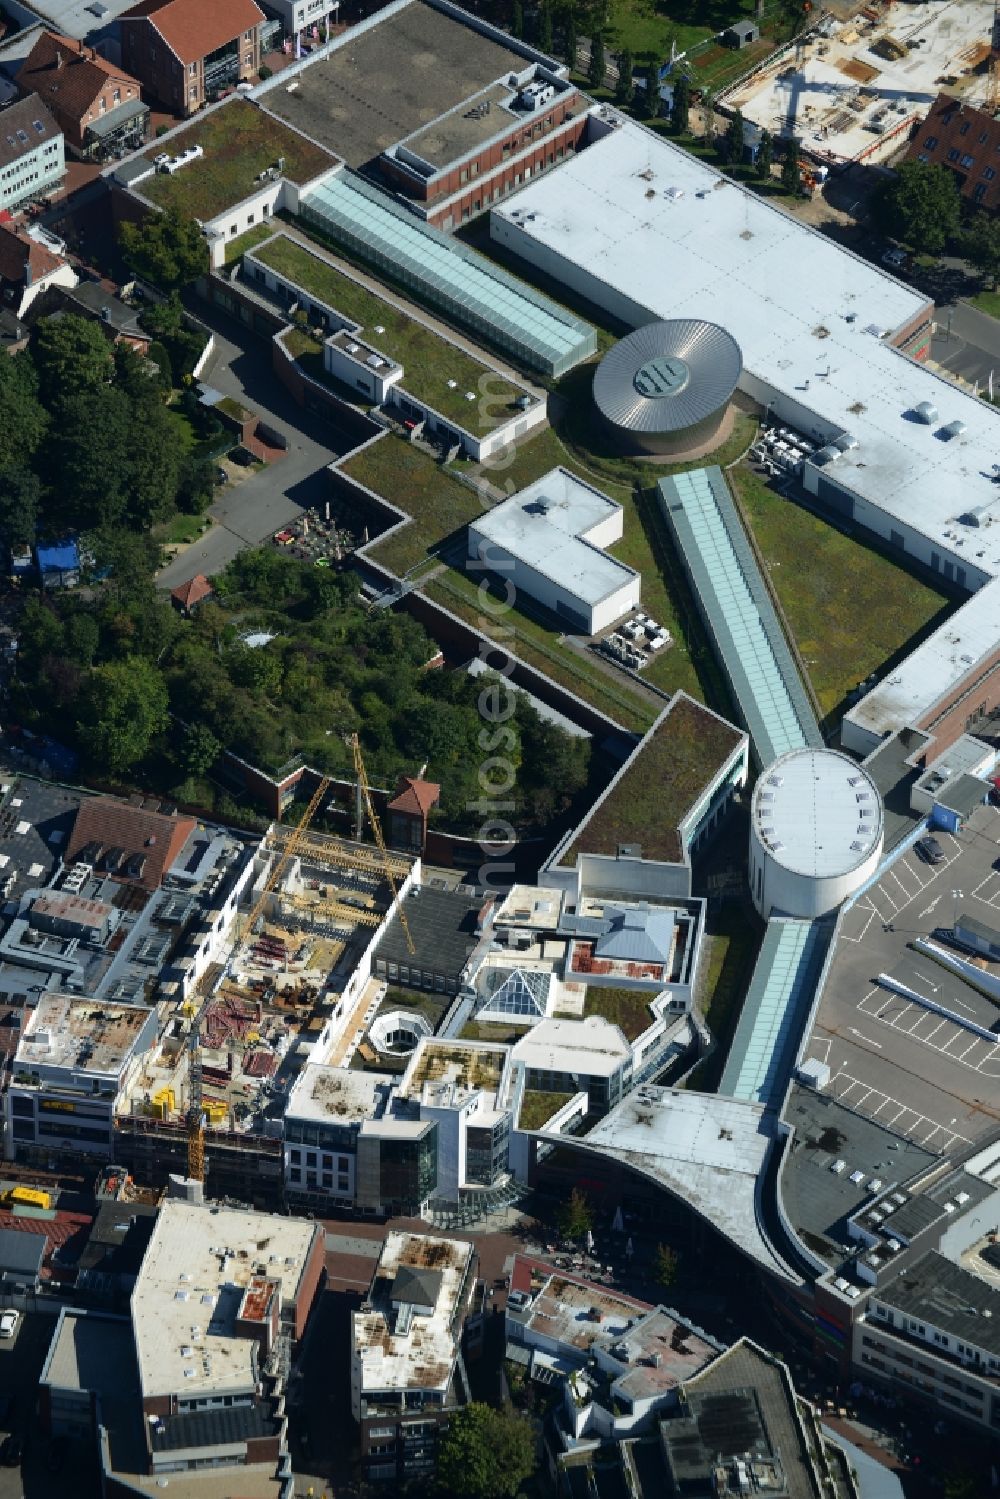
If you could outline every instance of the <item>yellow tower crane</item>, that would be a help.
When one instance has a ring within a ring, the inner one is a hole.
[[[358,735],[352,732],[350,738],[357,781],[363,803],[379,852],[384,872],[398,910],[409,953],[414,954],[416,950],[403,903],[399,899],[399,891],[393,872],[392,862],[384,841],[380,824],[373,805],[367,773],[362,757]]]

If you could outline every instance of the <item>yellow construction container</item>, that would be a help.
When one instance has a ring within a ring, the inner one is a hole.
[[[12,1206],[28,1206],[48,1210],[52,1208],[52,1197],[50,1193],[41,1189],[32,1188],[24,1186],[17,1186],[4,1193],[4,1202]]]
[[[151,1096],[151,1110],[153,1117],[163,1120],[167,1119],[176,1109],[176,1102],[174,1090],[169,1087],[163,1087]]]
[[[203,1104],[203,1110],[208,1122],[213,1125],[221,1123],[227,1118],[229,1111],[228,1105],[224,1102],[216,1100],[205,1100]]]

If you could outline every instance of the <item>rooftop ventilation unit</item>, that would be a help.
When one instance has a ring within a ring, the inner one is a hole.
[[[938,411],[930,401],[921,401],[912,410],[913,417],[920,423],[929,426],[938,420]]]
[[[939,429],[937,436],[944,441],[949,441],[955,437],[962,435],[967,430],[965,421],[956,419],[946,424]]]

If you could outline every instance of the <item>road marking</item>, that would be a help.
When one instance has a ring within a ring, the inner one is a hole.
[[[933,983],[930,978],[921,971],[913,969],[915,976],[927,984],[934,993],[938,992],[940,985]]]
[[[924,910],[919,913],[921,919],[932,914],[941,899],[940,895],[933,899],[929,905]]]
[[[849,1033],[877,1049],[882,1049],[882,1044],[865,1035],[854,1027],[848,1027]]]

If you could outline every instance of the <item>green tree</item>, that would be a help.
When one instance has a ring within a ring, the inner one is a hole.
[[[764,129],[761,133],[755,165],[756,176],[762,180],[770,179],[773,160],[773,138],[768,130]]]
[[[88,529],[119,525],[123,518],[131,472],[130,451],[136,440],[131,404],[123,392],[115,388],[96,389],[84,387],[63,399],[58,421],[45,448],[44,476],[48,481],[51,498],[44,518],[54,528]],[[155,464],[158,455],[152,454],[148,460]]]
[[[174,207],[148,216],[139,223],[123,222],[118,231],[119,244],[126,263],[138,274],[156,286],[168,290],[174,290],[189,283],[208,270],[208,251],[202,232],[196,221]]]
[[[180,763],[186,774],[191,777],[202,777],[210,771],[221,754],[222,747],[218,740],[208,727],[200,723],[195,723],[188,728],[181,743],[179,757]]]
[[[679,135],[686,134],[689,128],[690,86],[687,75],[683,72],[672,76],[673,82],[673,90],[671,108],[671,122],[674,132]]]
[[[583,1192],[576,1188],[573,1188],[568,1199],[560,1205],[558,1216],[559,1227],[564,1236],[571,1239],[582,1239],[588,1230],[592,1228],[593,1216],[590,1206]]]
[[[130,524],[138,531],[169,517],[174,512],[183,455],[176,428],[168,410],[158,400],[133,407],[133,417],[125,447],[127,514]]]
[[[946,167],[915,161],[904,161],[873,202],[874,217],[885,233],[907,245],[918,253],[939,255],[959,226],[960,198],[955,176]]]
[[[100,631],[96,620],[92,614],[80,611],[71,615],[65,624],[64,635],[66,652],[76,664],[84,668],[91,668],[100,644]]]
[[[167,725],[168,697],[166,683],[160,671],[149,661],[135,657],[124,661],[111,663],[95,668],[84,683],[79,704],[78,737],[91,769],[99,774],[119,775],[129,770],[148,753],[154,737]]]
[[[147,355],[151,367],[156,366],[158,373],[158,383],[162,389],[169,392],[173,385],[173,379],[172,368],[168,352],[162,343],[155,341],[150,344]]]
[[[618,78],[615,91],[615,102],[625,108],[632,103],[635,90],[633,60],[631,52],[626,48],[620,53],[618,61]]]
[[[45,317],[37,325],[32,351],[32,357],[38,374],[41,399],[46,409],[62,408],[82,394],[94,392],[110,383],[114,374],[114,360],[112,348],[98,324],[72,313],[57,318]]]
[[[12,357],[4,357],[0,362],[0,410],[3,414],[0,423],[0,473],[13,466],[27,464],[40,443],[46,428],[46,413],[38,398],[38,377],[34,363],[26,352]]]
[[[654,1253],[653,1272],[656,1280],[662,1287],[669,1287],[676,1281],[679,1265],[679,1256],[668,1244],[659,1243]]]
[[[525,1417],[508,1410],[496,1410],[484,1404],[475,1402],[464,1407],[452,1416],[440,1442],[437,1467],[437,1483],[442,1493],[457,1499],[514,1499],[522,1484],[535,1471],[535,1443],[531,1424]]]
[[[578,39],[578,28],[576,8],[570,5],[565,11],[563,17],[563,53],[565,60],[571,71],[575,70]]]
[[[192,452],[184,455],[180,463],[175,500],[177,506],[184,514],[197,515],[204,513],[211,501],[214,492],[216,465]]]
[[[31,543],[35,537],[42,492],[40,481],[34,472],[20,464],[0,473],[0,534],[8,545]]]
[[[990,289],[995,290],[1000,276],[1000,222],[993,214],[981,211],[974,215],[968,231],[962,237],[962,251],[970,263],[989,281]]]
[[[524,30],[524,23],[523,6],[520,0],[513,0],[512,12],[511,31],[512,36],[518,39],[523,38]]]
[[[606,72],[606,61],[604,39],[600,32],[595,31],[591,38],[591,47],[588,71],[588,80],[592,88],[599,88],[603,86]]]
[[[944,1499],[981,1499],[981,1495],[986,1492],[985,1474],[981,1482],[978,1475],[968,1466],[961,1464],[954,1468],[944,1477],[943,1486]]]
[[[738,165],[743,161],[744,143],[744,131],[743,118],[740,111],[736,110],[730,119],[725,133],[720,144],[721,153],[725,161],[733,165]]]
[[[551,54],[553,46],[553,21],[551,0],[542,0],[539,10],[538,23],[538,44],[541,50],[547,54]]]
[[[797,196],[801,188],[801,173],[799,157],[799,144],[796,138],[791,137],[786,144],[785,154],[781,172],[781,181],[784,191],[791,196]]]

